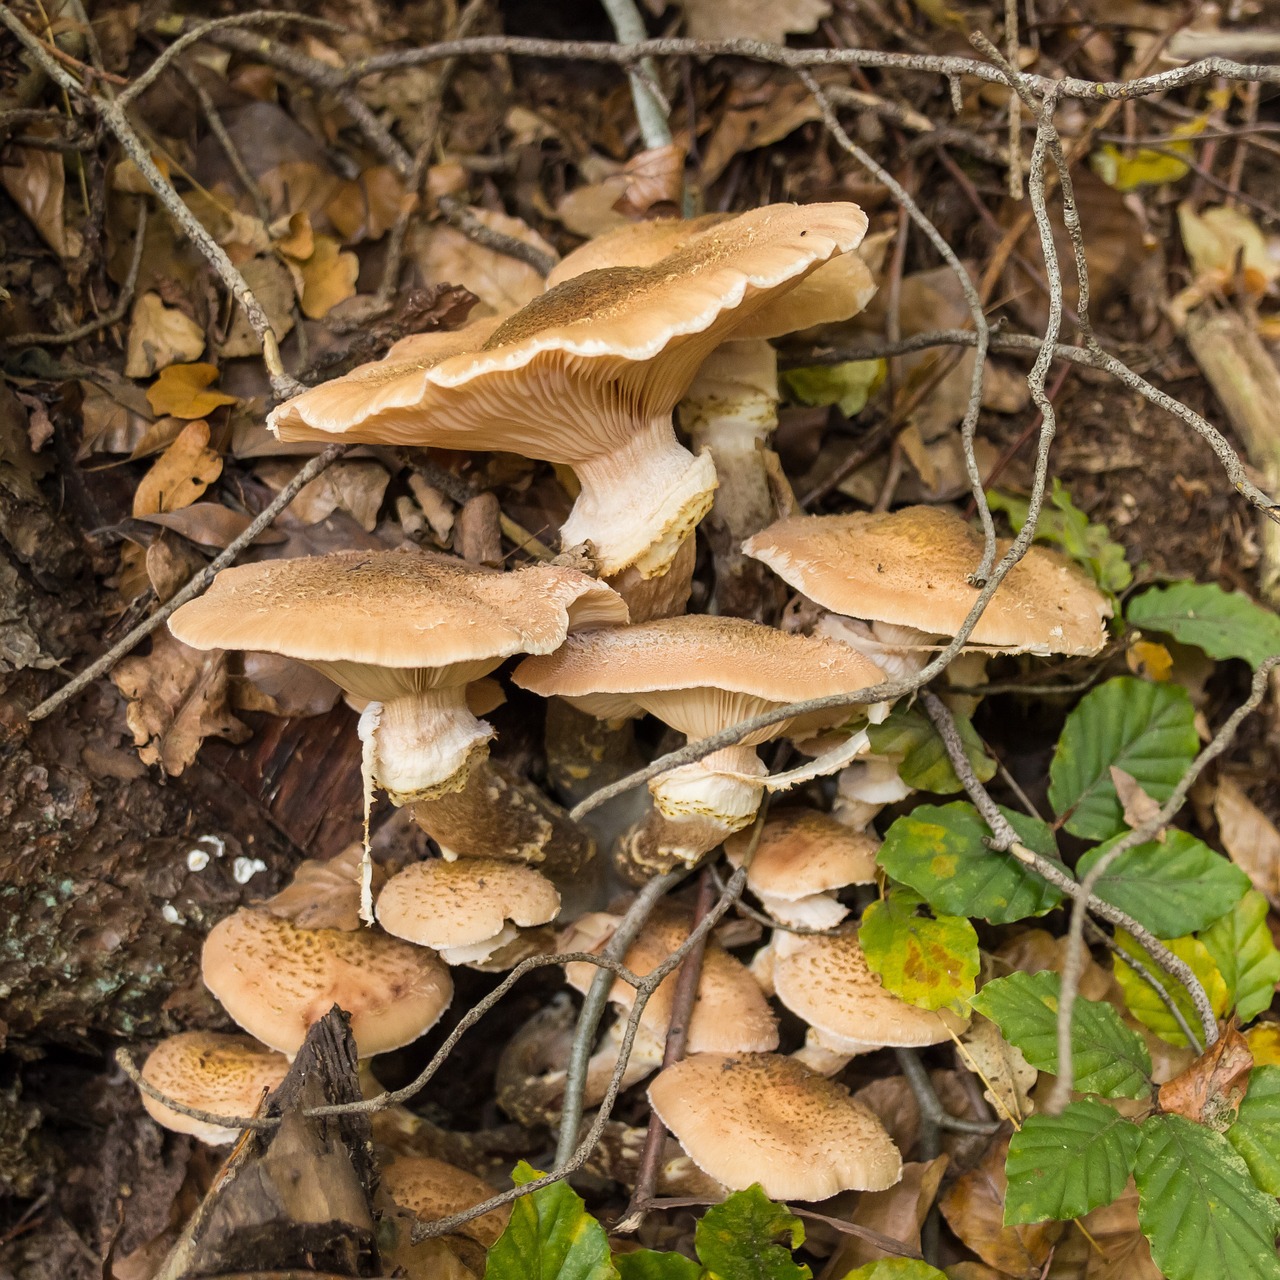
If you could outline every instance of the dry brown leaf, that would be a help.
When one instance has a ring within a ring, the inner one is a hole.
[[[364,171],[356,181],[343,183],[326,205],[324,211],[345,242],[350,245],[381,238],[394,224],[408,197],[404,184],[392,168],[383,164]]]
[[[179,539],[161,534],[147,548],[145,560],[147,575],[158,600],[163,603],[170,599],[200,570],[205,567],[206,561],[187,543]]]
[[[351,514],[367,532],[373,532],[389,479],[387,471],[377,462],[362,460],[344,460],[333,465],[299,492],[291,504],[291,514],[305,524],[317,524],[339,510]],[[296,475],[297,467],[293,461],[273,461],[260,464],[256,472],[262,480],[277,491]]]
[[[206,546],[222,549],[244,532],[254,517],[246,513],[238,512],[214,502],[199,502],[173,512],[159,512],[137,517],[146,521],[172,530],[191,541]],[[267,528],[254,541],[259,544],[281,543],[286,536],[272,528]]]
[[[355,254],[343,251],[338,241],[329,236],[319,235],[315,237],[314,251],[306,260],[295,267],[301,309],[309,319],[322,319],[337,304],[355,295],[360,262]]]
[[[252,732],[231,714],[228,705],[228,682],[225,654],[221,651],[197,651],[182,644],[163,628],[153,635],[151,654],[124,658],[110,677],[128,700],[127,721],[144,764],[161,764],[167,773],[176,777],[193,762],[204,737],[215,736],[234,742],[244,742]]]
[[[900,1181],[887,1190],[859,1195],[852,1213],[838,1214],[857,1226],[868,1228],[919,1251],[921,1246],[921,1229],[937,1195],[938,1188],[949,1163],[949,1157],[942,1155],[930,1161],[904,1164]],[[886,1256],[884,1252],[867,1240],[850,1235],[841,1237],[841,1244],[825,1268],[827,1275],[842,1276],[849,1271]]]
[[[709,184],[721,175],[737,154],[778,142],[804,124],[821,119],[821,108],[805,86],[792,78],[779,78],[768,79],[762,86],[732,91],[728,106],[703,150],[700,167],[703,182]]]
[[[125,403],[95,383],[83,381],[79,383],[82,395],[80,412],[82,428],[81,441],[76,457],[76,461],[82,461],[93,453],[129,454],[147,430],[150,420],[147,402],[143,392],[131,383],[127,385],[133,394],[127,398],[134,403]]]
[[[474,318],[519,308],[544,291],[544,278],[530,264],[475,243],[447,224],[439,224],[423,228],[415,239],[414,255],[421,271],[429,283],[450,283],[464,286],[482,301],[470,314]],[[483,225],[536,247],[554,259],[558,257],[552,245],[520,219],[479,207],[469,207],[468,211]]]
[[[44,402],[36,396],[16,392],[18,401],[29,411],[26,432],[31,452],[37,454],[54,436],[54,426]]]
[[[0,184],[43,239],[60,257],[74,258],[83,250],[83,238],[78,231],[65,225],[64,215],[65,173],[62,154],[57,151],[17,147],[6,150],[7,163],[0,167]],[[42,133],[41,126],[32,126],[32,133]]]
[[[272,230],[277,233],[277,249],[286,256],[301,262],[311,257],[315,249],[315,236],[309,215],[303,210],[292,214],[280,224],[273,224]]]
[[[615,208],[619,200],[625,196],[626,180],[620,172],[606,177],[602,181],[577,187],[561,198],[555,206],[555,215],[565,228],[576,235],[591,238],[626,224],[629,220]]]
[[[240,271],[265,312],[278,341],[282,341],[294,328],[293,305],[295,296],[293,283],[289,270],[274,257],[261,255],[240,264]],[[261,352],[261,343],[242,308],[236,306],[227,336],[220,345],[221,355],[230,358],[255,355]]]
[[[221,473],[223,464],[219,455],[209,447],[210,432],[207,421],[199,420],[188,424],[142,479],[134,495],[133,516],[138,517],[180,509],[193,503]]]
[[[1229,856],[1249,877],[1255,888],[1266,896],[1273,907],[1280,909],[1280,832],[1259,808],[1251,802],[1237,783],[1227,775],[1221,775],[1218,781],[1214,802],[1214,812],[1218,822],[1221,841]]]
[[[166,416],[147,424],[141,437],[130,451],[130,460],[139,460],[161,453],[171,445],[188,425],[186,421],[180,418]]]
[[[150,582],[146,567],[146,548],[134,542],[127,541],[122,544],[120,551],[119,566],[113,577],[108,580],[108,585],[113,586],[125,603],[130,603],[150,588]]]
[[[203,418],[220,406],[236,403],[236,397],[223,392],[209,389],[218,376],[217,367],[207,363],[173,364],[163,369],[155,383],[146,391],[147,399],[155,413],[185,419]]]
[[[1131,828],[1136,828],[1157,817],[1160,811],[1160,804],[1144,791],[1136,779],[1131,774],[1113,765],[1109,769],[1112,781],[1122,805],[1124,821]],[[1163,840],[1163,831],[1155,838]]]
[[[615,209],[629,218],[655,217],[655,212],[668,212],[677,217],[684,187],[685,148],[672,144],[643,151],[631,159],[623,169],[624,189],[614,205]]]
[[[360,873],[363,851],[362,843],[356,842],[328,861],[307,859],[299,865],[290,883],[281,891],[259,904],[272,914],[290,921],[300,928],[316,929],[325,928],[353,931],[363,927],[359,916],[360,894]],[[372,889],[375,897],[386,880],[385,871],[374,863]]]
[[[1255,1063],[1248,1042],[1235,1026],[1231,1024],[1212,1046],[1185,1071],[1159,1088],[1158,1100],[1161,1111],[1173,1112],[1223,1133],[1234,1122],[1248,1086],[1249,1074]]]
[[[232,702],[235,709],[261,711],[281,717],[321,715],[332,709],[341,695],[339,687],[312,667],[282,656],[262,653],[244,653],[242,660],[244,676],[233,680]]]
[[[150,377],[169,364],[195,362],[205,350],[204,332],[198,324],[178,308],[166,307],[158,293],[146,292],[134,304],[128,335],[125,373],[127,377],[141,378]]]
[[[831,11],[830,0],[677,0],[686,20],[687,34],[693,39],[753,39],[783,45],[788,34],[812,32]],[[659,5],[655,12],[660,12],[664,5]]]
[[[1003,1223],[1004,1202],[1007,1185],[1004,1169],[1008,1136],[993,1141],[981,1163],[961,1176],[948,1189],[940,1201],[940,1209],[952,1231],[985,1262],[1006,1274],[1025,1280],[1037,1280],[1065,1224],[1056,1222],[1005,1227]]]
[[[1029,1065],[1020,1051],[1005,1040],[996,1024],[978,1015],[961,1038],[972,1063],[967,1063],[989,1087],[984,1089],[985,1096],[995,1109],[995,1114],[1002,1118],[1011,1117],[1020,1122],[1034,1110],[1028,1095],[1037,1081],[1038,1071]]]
[[[1137,1213],[1139,1199],[1132,1180],[1122,1195],[1110,1205],[1094,1210],[1079,1220],[1081,1225],[1097,1243],[1097,1249],[1089,1244],[1085,1280],[1163,1280],[1151,1258],[1149,1245],[1140,1228]]]

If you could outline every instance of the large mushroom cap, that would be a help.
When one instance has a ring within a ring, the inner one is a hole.
[[[655,1111],[698,1167],[731,1189],[745,1189],[758,1181],[772,1199],[822,1200],[848,1189],[883,1190],[901,1178],[901,1156],[878,1118],[842,1086],[815,1073],[792,1058],[773,1054],[731,1055],[698,1053],[662,1070],[647,1090]]]
[[[275,1090],[289,1070],[288,1058],[247,1036],[199,1031],[176,1034],[160,1042],[148,1057],[141,1071],[142,1079],[168,1097],[188,1107],[227,1117],[254,1116],[265,1094]],[[143,1093],[142,1103],[153,1119],[168,1129],[193,1136],[214,1146],[233,1142],[240,1130],[214,1124],[179,1113]]]
[[[437,950],[473,947],[502,937],[507,921],[523,928],[549,923],[559,911],[560,896],[551,881],[531,867],[487,858],[464,858],[453,861],[432,859],[411,865],[390,879],[377,900],[377,920],[389,934]]]
[[[481,1179],[444,1161],[424,1156],[397,1155],[381,1167],[382,1184],[395,1203],[411,1211],[422,1221],[431,1222],[466,1210],[491,1198],[496,1191]],[[486,1247],[491,1247],[504,1230],[511,1213],[510,1206],[502,1206],[465,1223],[458,1230]]]
[[[208,935],[201,955],[204,983],[238,1024],[267,1045],[291,1055],[301,1047],[309,1028],[336,1004],[349,1013],[360,1056],[368,1057],[409,1044],[436,1023],[452,998],[452,981],[447,968],[434,953],[369,928],[354,932],[327,929],[299,929],[288,921],[258,910],[242,909],[219,922]]]
[[[206,594],[181,607],[169,621],[177,638],[196,648],[224,648],[271,652],[316,663],[352,663],[385,668],[438,668],[456,664],[483,663],[488,670],[513,653],[554,651],[572,627],[615,624],[626,620],[625,604],[610,588],[574,569],[547,564],[526,565],[509,572],[497,572],[441,555],[404,551],[351,551],[238,566],[221,571]]]
[[[933,506],[911,506],[895,512],[798,517],[781,520],[746,541],[743,551],[766,565],[795,588],[834,613],[916,628],[925,633],[955,635],[979,594],[966,578],[979,566],[983,547],[981,536],[955,513]],[[1104,646],[1111,605],[1068,560],[1046,548],[1033,546],[1002,582],[970,637],[972,643],[1010,652],[1094,654]],[[1009,541],[1000,540],[997,555],[1009,549]]]
[[[877,975],[870,970],[855,935],[788,937],[784,946],[773,944],[772,984],[780,1001],[830,1041],[854,1042],[859,1048],[889,1046],[914,1047],[943,1042],[966,1028],[968,1021],[947,1010],[929,1011],[910,1004],[886,990]]]
[[[879,842],[871,833],[853,831],[826,814],[811,809],[793,808],[768,815],[748,870],[747,885],[753,892],[790,901],[852,885],[874,883]],[[732,866],[740,866],[751,841],[751,833],[743,831],[726,838],[725,849]]]

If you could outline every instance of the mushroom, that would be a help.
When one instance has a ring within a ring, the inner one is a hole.
[[[897,758],[868,757],[851,763],[838,774],[836,797],[832,807],[833,818],[855,832],[865,831],[885,806],[905,799],[912,794],[913,788],[901,780]]]
[[[652,266],[602,269],[566,281],[536,298],[490,331],[468,329],[454,336],[461,350],[444,356],[448,340],[414,349],[399,347],[387,359],[310,390],[274,410],[267,422],[283,442],[321,439],[512,451],[572,467],[582,489],[560,535],[564,547],[590,542],[601,574],[612,578],[633,570],[626,584],[646,610],[682,607],[693,563],[689,535],[709,508],[717,479],[711,458],[693,456],[674,439],[671,413],[709,352],[780,293],[790,291],[819,266],[858,245],[865,231],[866,217],[852,204],[763,207],[707,229]],[[665,591],[640,587],[675,567],[680,571]]]
[[[752,970],[759,976],[764,968],[780,1002],[810,1025],[821,1048],[845,1055],[838,1066],[826,1061],[825,1066],[833,1071],[858,1054],[888,1046],[919,1047],[945,1041],[967,1028],[967,1020],[947,1010],[930,1011],[911,1004],[888,992],[870,968],[855,935],[809,936],[775,933],[767,949],[767,964],[758,956]]]
[[[310,1026],[337,1004],[351,1016],[351,1028],[361,1057],[368,1057],[410,1044],[434,1025],[450,1003],[453,988],[448,969],[434,953],[374,930],[303,929],[264,911],[242,908],[213,926],[202,949],[202,971],[205,984],[239,1026],[270,1047],[291,1056],[301,1047]]]
[[[457,861],[434,859],[414,863],[391,878],[378,896],[376,912],[379,924],[392,936],[436,950],[447,964],[456,965],[484,962],[519,936],[516,930],[544,924],[556,917],[561,899],[552,882],[532,868],[492,859],[469,858]]]
[[[735,617],[684,616],[572,637],[554,654],[525,659],[512,675],[516,684],[545,696],[559,695],[603,719],[649,712],[691,738],[701,738],[773,708],[810,697],[855,692],[881,681],[879,668],[844,645],[825,638],[789,634]],[[787,785],[778,779],[768,779],[754,746],[788,734],[802,734],[850,719],[857,704],[852,698],[848,706],[797,721],[785,720],[754,733],[740,743],[664,773],[648,782],[657,809],[630,839],[653,842],[654,854],[638,860],[668,866],[679,860],[690,865],[729,834],[751,823],[766,785]],[[847,759],[867,745],[864,733],[849,742]]]
[[[873,836],[853,831],[825,814],[810,809],[790,809],[768,815],[747,872],[747,885],[769,915],[785,924],[817,929],[831,929],[846,917],[848,910],[836,897],[834,892],[847,886],[874,883],[876,876],[876,854],[880,844]],[[740,831],[725,840],[725,853],[732,866],[740,867],[750,846],[750,833]]]
[[[175,1034],[160,1042],[148,1057],[140,1073],[146,1083],[182,1105],[217,1115],[245,1117],[255,1115],[265,1096],[279,1086],[289,1069],[289,1059],[245,1035],[197,1031]],[[209,1123],[177,1112],[143,1092],[142,1103],[153,1119],[169,1130],[194,1136],[209,1145],[224,1145],[235,1140],[241,1130]]]
[[[425,1156],[396,1155],[381,1166],[381,1184],[396,1204],[410,1211],[422,1221],[432,1221],[464,1211],[491,1198],[496,1191],[481,1179],[444,1161]],[[506,1227],[511,1211],[509,1206],[502,1206],[470,1220],[459,1227],[458,1232],[486,1248],[493,1245]]]
[[[648,1088],[652,1108],[699,1168],[732,1190],[742,1190],[759,1181],[766,1194],[776,1200],[822,1201],[844,1190],[882,1190],[894,1185],[902,1176],[902,1157],[880,1121],[868,1107],[852,1098],[845,1087],[812,1071],[791,1057],[771,1053],[736,1055],[701,1052],[663,1069]]]
[[[760,619],[766,614],[771,599],[763,575],[743,558],[740,542],[769,524],[778,514],[766,458],[778,418],[777,353],[768,340],[793,332],[846,319],[865,308],[877,289],[871,271],[855,252],[847,252],[821,265],[796,287],[771,299],[706,358],[679,406],[680,424],[690,436],[695,452],[710,451],[719,481],[708,523],[714,557],[717,612]],[[549,288],[594,269],[613,267],[649,267],[711,228],[723,225],[729,215],[712,214],[689,220],[656,220],[623,226],[589,241],[560,261],[546,279]]]

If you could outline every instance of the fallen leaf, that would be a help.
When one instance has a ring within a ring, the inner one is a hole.
[[[228,680],[225,655],[221,650],[197,651],[182,644],[163,628],[153,635],[150,655],[130,657],[120,662],[110,677],[129,701],[126,718],[144,764],[158,764],[175,777],[194,761],[203,739],[211,735],[239,744],[252,735],[250,729],[231,714],[228,705]]]
[[[186,421],[177,417],[165,416],[147,424],[143,433],[129,453],[130,460],[139,460],[161,453],[171,445],[188,425]]]
[[[159,294],[150,291],[140,296],[134,304],[128,334],[125,376],[136,378],[150,377],[168,365],[196,361],[204,351],[205,343],[204,333],[200,326],[180,309],[165,306]]]
[[[134,495],[133,516],[138,517],[180,509],[193,503],[221,473],[223,464],[219,455],[208,447],[210,434],[207,422],[199,420],[188,424],[142,479]]]
[[[1280,910],[1280,832],[1259,808],[1251,802],[1237,783],[1228,775],[1220,775],[1213,804],[1222,844],[1229,856],[1249,877],[1255,888],[1266,897],[1272,906]]]
[[[306,859],[298,867],[290,883],[278,893],[259,904],[272,914],[290,921],[299,928],[316,929],[329,928],[353,932],[363,926],[359,916],[360,896],[360,871],[363,853],[363,844],[356,842],[329,860]],[[376,896],[386,879],[386,872],[375,862],[372,869],[372,891]]]
[[[163,369],[156,381],[147,391],[147,399],[156,414],[165,414],[184,419],[195,419],[204,417],[220,406],[236,403],[236,397],[223,392],[208,389],[218,376],[217,367],[207,363],[173,364]]]
[[[293,282],[288,269],[273,256],[260,256],[243,262],[239,269],[264,310],[278,341],[282,341],[294,328],[293,305],[295,297]],[[237,305],[226,337],[220,345],[221,356],[231,358],[256,355],[261,352],[261,344],[243,309]]]
[[[1280,1066],[1280,1023],[1270,1022],[1261,1022],[1250,1028],[1244,1035],[1257,1066]]]
[[[976,1016],[968,1029],[960,1038],[971,1061],[965,1064],[979,1076],[986,1087],[984,1093],[999,1118],[1011,1117],[1020,1122],[1035,1110],[1028,1095],[1038,1079],[1038,1071],[1029,1065],[1019,1050],[1005,1040],[996,1024],[981,1016]]]
[[[1209,278],[1214,284],[1224,287],[1238,277],[1245,294],[1259,298],[1280,275],[1280,264],[1271,253],[1265,236],[1255,221],[1243,210],[1226,206],[1210,207],[1198,212],[1188,202],[1179,206],[1178,215],[1182,239],[1197,278]]]
[[[383,164],[364,171],[356,182],[344,182],[325,205],[325,212],[344,241],[348,245],[379,239],[391,229],[409,197],[402,181],[392,168]]]
[[[334,464],[321,475],[304,486],[291,503],[291,513],[304,524],[316,524],[326,519],[335,511],[344,511],[353,516],[367,532],[373,532],[389,479],[387,471],[376,461],[346,460]],[[256,472],[262,480],[277,491],[290,481],[297,472],[295,461],[273,461],[259,464]]]
[[[215,502],[198,502],[176,511],[153,513],[137,517],[150,523],[170,529],[191,541],[204,546],[222,549],[242,534],[254,518],[251,514],[236,511]],[[285,542],[285,535],[268,526],[254,541],[260,545]]]
[[[684,183],[685,149],[673,144],[640,152],[628,162],[622,172],[624,187],[614,206],[615,210],[631,218],[652,217],[666,205],[674,215],[678,216]]]
[[[1173,668],[1173,658],[1168,648],[1163,644],[1142,639],[1133,639],[1125,651],[1126,665],[1133,674],[1156,683],[1165,683],[1169,681]]]
[[[319,235],[315,239],[314,252],[296,268],[300,285],[298,290],[302,312],[310,319],[322,319],[335,305],[355,295],[360,261],[354,253],[343,251],[338,241],[329,236]]]
[[[785,44],[788,33],[805,33],[814,31],[821,20],[831,14],[830,0],[676,0],[685,15],[687,33],[691,38],[713,40],[738,38]],[[654,12],[660,12],[665,5],[658,5]]]
[[[821,109],[806,87],[791,77],[772,76],[758,86],[734,86],[725,109],[702,153],[700,167],[702,181],[708,185],[720,176],[737,154],[777,142],[807,123],[821,119]],[[735,0],[726,5],[715,0],[711,6],[722,10],[733,8]],[[785,6],[767,4],[774,11]]]
[[[277,234],[276,247],[280,253],[299,262],[306,261],[315,251],[315,236],[309,215],[304,211],[299,211],[292,214],[280,224],[273,224],[272,231]]]
[[[145,560],[147,575],[158,601],[167,602],[200,570],[205,567],[206,561],[189,544],[178,539],[161,534],[147,548]]]
[[[245,653],[242,658],[243,676],[234,679],[232,686],[232,703],[237,710],[260,711],[280,717],[309,716],[324,714],[333,708],[341,696],[341,689],[321,673],[306,664],[277,655],[261,653]]]
[[[921,1249],[921,1229],[937,1196],[938,1188],[949,1163],[949,1156],[942,1155],[928,1162],[911,1162],[903,1164],[901,1181],[885,1191],[859,1194],[853,1212],[836,1215],[898,1241],[917,1251]],[[843,1235],[839,1247],[826,1268],[826,1274],[838,1276],[887,1255],[868,1240],[855,1236]]]
[[[1161,1111],[1174,1113],[1223,1133],[1234,1121],[1247,1089],[1249,1074],[1255,1063],[1248,1042],[1235,1026],[1227,1027],[1216,1043],[1192,1063],[1188,1070],[1159,1087],[1158,1100]]]
[[[59,151],[19,147],[6,149],[7,162],[0,167],[0,184],[43,239],[61,258],[77,257],[83,248],[83,238],[78,231],[65,225],[64,215],[65,175],[63,155]],[[35,124],[29,127],[33,134],[45,133],[48,127]]]
[[[133,394],[128,397],[133,403],[125,403],[96,383],[81,380],[81,441],[75,460],[80,461],[95,453],[129,454],[143,436],[150,422],[149,408],[144,393],[132,383],[126,384]]]
[[[44,402],[36,396],[17,393],[17,400],[28,409],[27,435],[31,453],[38,453],[54,436],[54,426]]]
[[[1124,1193],[1110,1205],[1094,1210],[1078,1221],[1093,1240],[1087,1242],[1089,1250],[1085,1276],[1087,1280],[1162,1280],[1162,1276],[1152,1260],[1148,1243],[1140,1228],[1137,1214],[1138,1194],[1131,1180]]]
[[[1116,766],[1112,765],[1109,770],[1112,781],[1122,805],[1124,822],[1129,828],[1136,828],[1156,818],[1160,811],[1160,804],[1143,790],[1141,786],[1134,777]],[[1163,839],[1163,831],[1157,834],[1156,839]]]

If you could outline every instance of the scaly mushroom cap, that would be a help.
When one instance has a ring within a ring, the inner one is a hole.
[[[797,517],[781,520],[746,541],[742,549],[826,609],[847,616],[911,627],[930,634],[955,635],[979,594],[965,579],[980,564],[982,537],[955,513],[937,507],[911,506],[895,512]],[[1033,546],[1002,582],[971,635],[970,642],[1004,652],[1096,654],[1106,642],[1105,619],[1111,615],[1111,604],[1070,562],[1048,548]],[[999,540],[997,557],[1009,548],[1008,540]]]
[[[753,892],[789,901],[849,886],[875,882],[878,841],[871,833],[852,831],[826,814],[814,810],[795,808],[773,813],[766,820],[748,871],[747,885]],[[739,867],[750,845],[750,832],[738,832],[725,841],[725,853],[733,866]]]
[[[265,1094],[277,1088],[289,1070],[289,1059],[248,1036],[197,1031],[170,1036],[155,1047],[140,1072],[144,1081],[179,1103],[217,1115],[247,1117],[255,1114]],[[170,1130],[191,1135],[210,1145],[232,1143],[241,1131],[198,1120],[175,1111],[143,1093],[141,1102],[154,1120]]]
[[[748,969],[713,940],[706,942],[697,995],[689,1025],[687,1044],[689,1052],[762,1052],[778,1046],[777,1020]],[[643,978],[671,956],[688,938],[691,926],[688,916],[674,908],[658,909],[628,949],[623,963],[634,973]],[[647,1003],[640,1024],[652,1037],[664,1040],[671,1024],[678,970],[665,977]],[[582,929],[569,934],[567,945],[599,951],[613,932],[608,922],[616,919],[598,912],[582,921]],[[597,968],[585,961],[566,964],[566,977],[571,986],[585,993]],[[634,1005],[636,990],[619,978],[610,992],[610,1000],[628,1012]]]
[[[562,695],[598,715],[626,714],[627,705],[643,708],[692,738],[706,736],[776,706],[814,697],[857,691],[881,683],[883,675],[873,662],[837,641],[784,632],[740,618],[691,615],[573,636],[556,653],[525,659],[512,676],[516,684],[543,696]],[[795,726],[784,721],[744,740],[748,745],[773,739]],[[818,714],[817,723],[833,724],[848,716],[845,710]]]
[[[772,944],[772,985],[781,1003],[821,1033],[830,1044],[838,1040],[854,1042],[859,1048],[891,1046],[916,1047],[942,1042],[965,1029],[968,1021],[947,1010],[929,1011],[910,1004],[887,991],[869,967],[855,935],[787,937],[782,945]]]
[[[496,1194],[495,1190],[478,1177],[440,1160],[423,1156],[397,1155],[381,1167],[382,1185],[397,1205],[409,1210],[424,1222],[434,1221],[471,1208]],[[457,1230],[487,1248],[493,1245],[506,1227],[511,1211],[509,1206],[502,1206],[464,1224]]]
[[[421,946],[442,949],[472,947],[502,936],[507,920],[520,927],[532,927],[550,922],[559,910],[560,896],[551,881],[531,867],[487,858],[462,858],[455,861],[432,859],[412,864],[389,880],[377,901],[377,920],[388,933]]]
[[[309,1028],[336,1004],[351,1015],[351,1026],[362,1058],[410,1044],[437,1022],[452,998],[452,982],[447,968],[433,952],[370,929],[351,932],[329,929],[301,929],[266,912],[242,909],[216,924],[208,935],[201,955],[204,983],[238,1024],[268,1046],[292,1055],[301,1047]]]
[[[653,1108],[697,1166],[732,1190],[742,1190],[759,1181],[768,1196],[781,1200],[821,1201],[845,1190],[883,1190],[901,1178],[901,1154],[871,1109],[851,1098],[846,1088],[813,1072],[790,1057],[772,1054],[736,1055],[697,1053],[663,1070],[650,1085],[648,1095]]]

